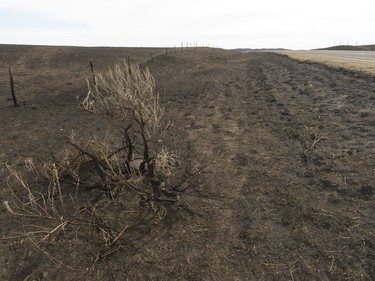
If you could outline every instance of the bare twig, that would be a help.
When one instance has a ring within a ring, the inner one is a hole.
[[[106,181],[105,173],[103,168],[99,162],[97,157],[89,152],[87,151],[86,151],[76,144],[70,141],[68,141],[68,145],[69,144],[78,150],[84,155],[86,155],[91,159],[94,164],[95,169],[102,180],[103,182],[107,182]]]
[[[201,167],[197,170],[194,172],[190,174],[188,174],[188,176],[176,185],[174,186],[172,186],[172,190],[179,191],[179,192],[183,192],[190,186],[183,188],[185,189],[179,190],[179,189],[182,185],[193,178],[197,176],[201,173],[206,169],[212,165],[216,159],[213,159],[205,165]]]
[[[310,148],[306,149],[308,150],[312,150],[317,144],[319,142],[322,140],[324,140],[327,138],[323,136],[320,136],[319,138],[319,136],[315,134],[314,136],[314,140]]]

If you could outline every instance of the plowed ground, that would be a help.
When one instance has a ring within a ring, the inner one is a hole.
[[[96,61],[99,69],[103,69],[121,57],[130,56],[148,66],[155,77],[167,118],[174,122],[174,128],[168,142],[179,153],[182,163],[192,169],[214,160],[180,200],[190,210],[172,209],[164,219],[141,231],[136,239],[124,240],[122,248],[106,258],[91,271],[87,266],[92,258],[88,256],[74,264],[78,271],[64,269],[54,264],[46,254],[37,249],[32,250],[24,243],[12,243],[6,240],[0,245],[1,280],[375,280],[375,78],[366,74],[332,68],[319,64],[293,61],[285,56],[269,53],[238,54],[221,50],[199,49],[170,52],[166,56],[162,50],[120,49],[31,48],[26,51],[14,46],[2,47],[2,54],[12,54],[3,59],[0,86],[7,90],[6,64],[12,63],[19,96],[23,101],[22,107],[13,108],[3,93],[0,106],[1,144],[1,161],[16,165],[26,156],[46,161],[60,149],[72,129],[83,135],[108,130],[105,124],[77,107],[76,96],[86,94],[85,78],[90,76],[88,65],[90,59]],[[77,254],[71,237],[61,236],[57,244],[49,244],[48,253],[67,265]],[[15,218],[1,207],[1,234],[5,237],[18,230]],[[10,195],[6,185],[6,170],[2,165],[1,200],[8,200]]]

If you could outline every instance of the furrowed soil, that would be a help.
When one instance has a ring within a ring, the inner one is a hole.
[[[11,201],[5,162],[22,170],[23,159],[31,157],[40,162],[52,160],[65,144],[72,129],[81,136],[111,134],[111,128],[103,121],[78,107],[77,96],[84,97],[87,91],[85,78],[91,79],[89,63],[93,59],[96,71],[104,70],[115,62],[129,56],[132,62],[148,66],[155,78],[167,119],[175,123],[167,142],[180,155],[180,163],[192,171],[211,162],[181,197],[181,208],[171,207],[164,218],[134,232],[125,233],[120,247],[95,264],[96,244],[83,250],[81,242],[62,230],[53,242],[38,247],[26,239],[8,239],[23,232],[18,217],[1,206],[0,280],[375,280],[375,77],[364,73],[332,68],[321,64],[295,61],[283,55],[268,53],[239,53],[213,49],[169,50],[168,54],[160,49],[44,47],[0,45],[0,119],[1,201]],[[9,93],[8,66],[12,68],[20,107],[12,107]]]

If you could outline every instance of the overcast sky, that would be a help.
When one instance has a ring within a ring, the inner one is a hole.
[[[225,48],[263,48],[279,47],[295,49],[309,49],[341,44],[375,44],[375,0],[330,0],[256,0],[232,0],[228,1],[216,0],[100,0],[0,0],[0,44],[11,44],[73,45],[80,46],[180,46],[182,42],[196,43]]]

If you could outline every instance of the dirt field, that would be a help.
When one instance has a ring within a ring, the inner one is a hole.
[[[373,75],[375,74],[375,51],[359,51],[337,50],[315,50],[311,51],[285,51],[281,53],[285,54],[292,58],[304,61],[309,61],[323,63],[335,67],[343,68],[348,69],[352,69],[363,72]]]
[[[155,77],[167,118],[175,123],[169,143],[176,148],[184,164],[192,167],[215,159],[214,164],[208,167],[193,187],[180,199],[191,210],[172,209],[164,219],[128,235],[133,239],[124,240],[120,249],[90,269],[95,253],[71,236],[61,233],[56,242],[45,246],[42,251],[24,241],[4,239],[22,232],[22,226],[2,205],[0,210],[2,242],[0,248],[0,280],[371,280],[375,279],[375,77],[364,73],[333,68],[315,63],[292,60],[284,55],[269,53],[252,53],[240,54],[223,50],[197,49],[169,52],[158,49],[38,47],[0,45],[0,147],[0,200],[9,200],[10,194],[6,182],[5,161],[19,168],[24,158],[32,157],[39,161],[49,160],[63,147],[72,129],[82,136],[94,134],[109,134],[107,124],[77,107],[76,97],[86,95],[86,77],[90,77],[89,61],[93,60],[98,71],[129,55],[131,60],[148,66]],[[7,68],[10,64],[13,70],[17,95],[23,105],[14,109],[9,98]],[[56,266],[56,260],[73,268]]]

